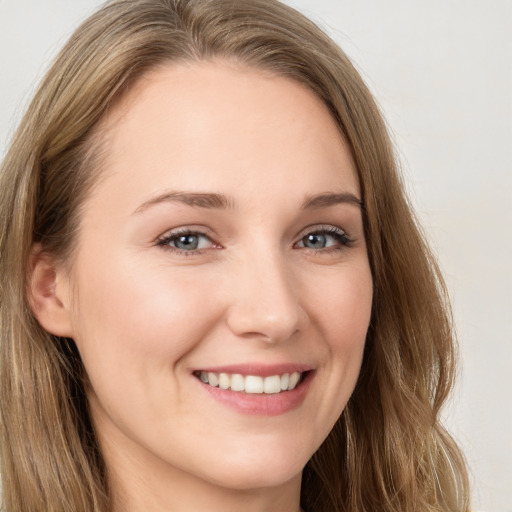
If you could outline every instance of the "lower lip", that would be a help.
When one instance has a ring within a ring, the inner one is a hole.
[[[229,390],[225,390],[205,384],[195,377],[198,382],[213,398],[232,409],[240,413],[251,415],[276,416],[283,414],[300,406],[303,402],[309,389],[313,376],[313,372],[309,371],[304,377],[302,381],[293,390],[280,392],[275,394],[251,394]]]

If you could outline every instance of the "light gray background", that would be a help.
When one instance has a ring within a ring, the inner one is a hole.
[[[354,60],[382,106],[399,148],[411,196],[440,259],[452,296],[463,361],[463,368],[458,387],[446,411],[447,422],[465,449],[471,468],[474,491],[474,509],[487,512],[512,512],[512,270],[512,235],[512,0],[288,0],[290,4],[302,10],[327,30]],[[94,0],[0,0],[0,157],[4,154],[10,137],[35,84],[73,28],[101,2]]]

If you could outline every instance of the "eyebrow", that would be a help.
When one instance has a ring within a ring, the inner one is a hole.
[[[323,193],[311,196],[306,199],[301,206],[301,209],[314,209],[327,207],[338,204],[350,204],[356,206],[361,209],[363,209],[363,204],[361,200],[352,193],[344,192],[339,193]]]
[[[227,209],[234,208],[235,201],[224,194],[212,193],[170,192],[166,192],[148,200],[139,206],[134,213],[141,213],[152,206],[163,203],[174,202],[181,203],[189,206],[210,209]],[[344,192],[339,193],[322,193],[307,197],[301,205],[301,210],[323,208],[339,204],[351,204],[361,209],[363,208],[363,202],[352,193]]]
[[[162,203],[175,202],[185,204],[189,206],[210,209],[224,209],[233,208],[234,202],[224,195],[215,193],[202,193],[180,192],[167,192],[145,202],[136,209],[134,213],[139,213],[144,211],[150,207]]]

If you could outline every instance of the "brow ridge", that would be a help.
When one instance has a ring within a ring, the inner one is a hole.
[[[161,203],[174,202],[185,204],[189,206],[210,209],[226,209],[234,207],[234,201],[230,198],[223,194],[215,193],[182,192],[172,191],[168,191],[146,201],[137,208],[134,213],[139,213],[144,211],[150,207]],[[362,201],[352,193],[346,192],[328,192],[314,195],[306,198],[301,205],[301,210],[323,208],[339,204],[351,204],[362,209],[363,205]]]
[[[233,201],[223,194],[212,193],[180,192],[170,191],[159,195],[146,201],[137,208],[134,213],[139,213],[144,211],[150,207],[161,203],[174,202],[185,204],[189,206],[210,209],[227,209],[233,207]]]
[[[331,192],[316,194],[306,199],[301,206],[301,209],[312,209],[328,207],[338,204],[351,204],[360,208],[363,209],[363,202],[355,195],[349,192],[341,192],[337,193]]]

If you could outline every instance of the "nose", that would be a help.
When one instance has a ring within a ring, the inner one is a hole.
[[[231,299],[227,314],[227,322],[232,332],[238,336],[263,340],[268,343],[278,343],[288,340],[296,333],[305,329],[309,322],[308,314],[302,305],[298,284],[289,265],[286,264],[285,258],[277,254],[260,257],[254,251],[250,256],[246,256],[232,275],[230,295]]]

